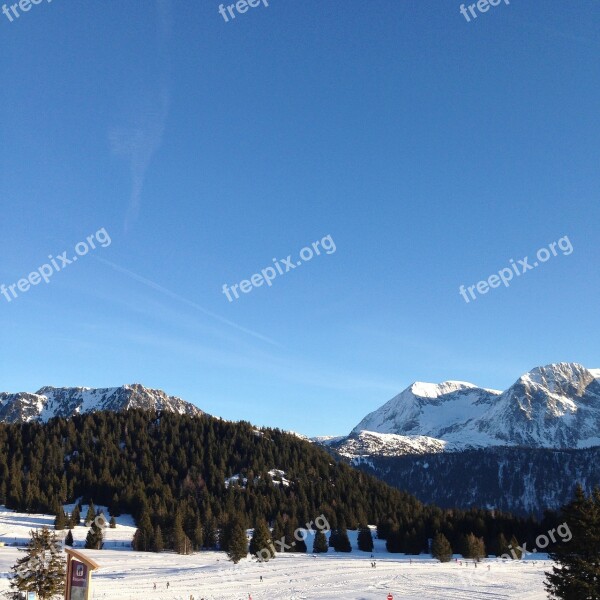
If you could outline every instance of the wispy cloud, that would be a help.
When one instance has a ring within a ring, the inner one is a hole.
[[[168,43],[172,30],[171,0],[156,0],[157,24],[157,48],[158,88],[140,95],[129,104],[131,115],[127,123],[111,127],[107,133],[112,153],[128,162],[131,179],[131,192],[125,222],[125,231],[138,219],[142,201],[142,194],[147,172],[155,155],[162,143],[170,107],[169,62]]]
[[[148,287],[184,304],[191,307],[216,320],[237,330],[269,344],[279,346],[281,345],[270,338],[238,324],[217,314],[186,298],[136,273],[100,257],[93,257],[98,261]]]

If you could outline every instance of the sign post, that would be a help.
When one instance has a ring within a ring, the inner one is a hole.
[[[92,596],[92,572],[100,568],[100,565],[82,553],[67,547],[65,550],[68,558],[66,575],[67,577],[65,589],[65,600],[91,600]]]

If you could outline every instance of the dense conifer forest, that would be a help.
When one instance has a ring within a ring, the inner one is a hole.
[[[436,533],[443,533],[457,552],[466,542],[472,534],[492,553],[504,539],[531,540],[555,520],[550,514],[544,522],[481,510],[442,509],[422,504],[417,499],[339,461],[319,447],[290,434],[274,429],[257,429],[247,422],[229,422],[208,416],[197,417],[133,410],[125,412],[102,412],[39,423],[0,425],[0,504],[22,511],[55,513],[62,519],[62,504],[80,499],[108,506],[111,516],[132,513],[139,527],[134,544],[140,550],[171,548],[183,552],[216,546],[220,535],[222,543],[233,526],[253,527],[262,520],[277,528],[304,526],[323,514],[335,530],[355,529],[361,524],[378,524],[378,536],[386,540],[390,552],[426,552]],[[284,472],[283,479],[268,473],[275,468]],[[229,479],[238,474],[242,479]]]

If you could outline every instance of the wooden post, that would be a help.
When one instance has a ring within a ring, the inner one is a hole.
[[[100,565],[93,560],[82,553],[67,547],[65,550],[68,557],[65,592],[65,600],[91,600],[92,596],[92,572],[100,568]]]

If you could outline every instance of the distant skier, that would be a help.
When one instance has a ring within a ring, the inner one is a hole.
[[[167,590],[168,590],[170,586],[170,582],[167,582],[166,586]]]
[[[157,585],[158,584],[154,583],[153,588],[155,591],[157,589]]]
[[[263,577],[264,576],[260,575],[260,582],[263,582]]]

